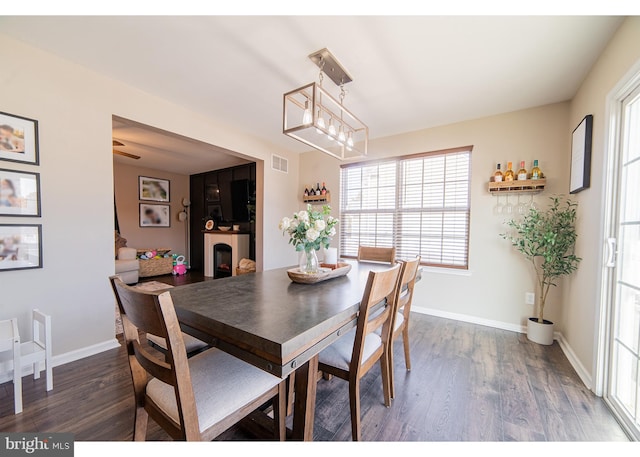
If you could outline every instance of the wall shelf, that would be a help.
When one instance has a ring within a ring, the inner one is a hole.
[[[546,183],[546,179],[539,179],[535,180],[519,180],[507,182],[488,182],[488,189],[491,194],[505,193],[538,193],[544,190]]]
[[[307,203],[316,204],[320,204],[329,203],[331,199],[330,198],[330,193],[328,193],[324,195],[314,196],[303,196],[303,202]]]

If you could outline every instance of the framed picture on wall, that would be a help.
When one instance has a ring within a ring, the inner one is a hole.
[[[139,206],[140,221],[139,223],[140,227],[170,227],[170,205],[158,204],[150,204],[140,203]]]
[[[0,169],[0,216],[40,216],[40,178],[38,173]]]
[[[160,202],[170,202],[170,181],[168,180],[143,176],[139,176],[139,200],[155,201]]]
[[[592,132],[593,116],[587,114],[572,133],[571,167],[570,178],[570,194],[574,194],[590,187],[591,154],[592,144]]]
[[[27,269],[42,268],[42,226],[38,224],[25,225],[7,224],[0,224],[0,271]]]
[[[0,112],[0,160],[1,160],[39,165],[38,139],[38,122],[39,121],[3,112]]]

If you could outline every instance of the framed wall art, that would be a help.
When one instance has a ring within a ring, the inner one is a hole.
[[[27,269],[42,268],[42,226],[38,224],[25,225],[7,224],[0,224],[0,271]]]
[[[170,181],[168,180],[143,176],[139,176],[139,200],[143,200],[161,202],[170,202]]]
[[[38,122],[39,121],[3,112],[0,112],[0,160],[1,160],[39,165],[38,139]]]
[[[587,114],[573,132],[572,137],[571,163],[570,184],[570,194],[574,194],[590,187],[591,152],[592,146],[592,134],[593,116]]]
[[[40,194],[40,178],[39,173],[28,172],[4,169],[0,169],[0,216],[35,216],[39,217],[41,215]]]
[[[170,205],[158,204],[151,204],[139,203],[140,223],[140,227],[170,227]]]

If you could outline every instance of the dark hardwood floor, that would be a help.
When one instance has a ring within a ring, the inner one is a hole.
[[[369,441],[454,441],[458,442],[547,441],[591,442],[596,441],[629,441],[603,401],[584,386],[557,344],[542,346],[528,341],[525,335],[492,328],[418,314],[413,314],[411,324],[412,372],[405,371],[401,341],[395,343],[396,396],[390,408],[384,407],[379,366],[373,369],[362,381],[362,439]],[[46,393],[44,378],[23,377],[24,413],[13,415],[13,387],[11,381],[0,385],[0,432],[65,432],[74,434],[75,441],[131,441],[134,409],[131,380],[125,352],[123,347],[54,368],[54,390]],[[315,421],[315,439],[319,441],[351,441],[347,383],[339,379],[319,380]],[[219,440],[251,440],[249,436],[237,426],[220,435]],[[194,271],[183,277],[147,278],[174,284],[202,280]],[[150,420],[148,440],[166,440],[170,438]]]

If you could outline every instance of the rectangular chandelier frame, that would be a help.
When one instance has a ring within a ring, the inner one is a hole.
[[[284,94],[283,101],[283,133],[309,146],[341,160],[365,157],[367,153],[368,143],[368,127],[317,83],[313,82]],[[336,132],[331,130],[332,125]]]

